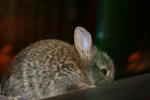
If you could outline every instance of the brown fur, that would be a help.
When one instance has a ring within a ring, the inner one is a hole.
[[[96,48],[92,48],[92,52],[93,52],[90,60],[84,59],[83,59],[75,48],[75,47],[69,44],[59,40],[50,39],[48,40],[42,40],[37,42],[30,45],[26,48],[21,51],[14,59],[12,63],[12,70],[11,75],[8,80],[7,80],[5,85],[4,90],[5,95],[10,96],[18,96],[28,98],[31,100],[36,100],[40,98],[40,97],[49,96],[54,96],[59,95],[65,93],[69,91],[78,90],[85,88],[90,88],[91,86],[95,86],[102,83],[107,83],[112,81],[114,76],[114,70],[113,63],[109,57],[105,54],[103,52],[99,52]],[[106,75],[99,74],[100,72],[101,66],[106,66],[106,68],[111,74],[104,76]],[[95,63],[99,71],[92,70],[92,68]],[[96,78],[98,73],[98,78]]]

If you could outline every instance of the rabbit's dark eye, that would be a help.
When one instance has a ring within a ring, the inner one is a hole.
[[[107,74],[107,69],[100,69],[100,71],[105,77]]]

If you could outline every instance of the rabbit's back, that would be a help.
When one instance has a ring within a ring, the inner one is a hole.
[[[69,89],[73,90],[73,88],[78,88],[85,86],[90,83],[87,76],[89,76],[84,65],[79,57],[74,49],[70,44],[63,42],[59,40],[43,40],[32,44],[23,50],[17,55],[12,63],[12,74],[9,79],[7,83],[7,87],[6,92],[5,90],[6,95],[28,97],[34,99],[44,96],[53,96],[64,93],[64,92],[69,90]],[[83,65],[82,67],[77,65]],[[85,70],[83,73],[83,69]]]

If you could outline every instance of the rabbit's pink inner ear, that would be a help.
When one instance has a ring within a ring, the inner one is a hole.
[[[81,56],[85,58],[90,58],[91,54],[92,44],[92,39],[90,34],[87,30],[83,28],[78,26],[78,27],[75,28],[74,35],[74,43],[75,47]]]

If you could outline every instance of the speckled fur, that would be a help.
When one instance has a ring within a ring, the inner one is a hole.
[[[95,82],[99,82],[100,85],[101,81],[105,81],[101,83],[103,83],[106,81],[111,81],[113,80],[114,72],[113,64],[111,60],[106,54],[98,52],[96,48],[93,48],[93,53],[92,60],[90,61],[84,61],[80,56],[74,47],[74,46],[59,40],[54,40],[52,39],[48,40],[42,40],[32,44],[26,48],[21,51],[14,59],[12,63],[12,71],[11,75],[7,81],[6,82],[4,90],[5,95],[12,96],[19,96],[23,97],[28,98],[31,100],[37,100],[41,97],[48,96],[54,96],[65,93],[69,91],[75,90],[79,90],[83,88],[88,88],[92,86],[97,84]],[[101,76],[101,78],[97,78],[100,80],[99,81],[95,81],[93,73],[95,73],[90,69],[93,65],[93,63],[97,63],[95,64],[101,67],[102,66],[107,66],[110,71],[111,75],[106,77],[107,76]]]

